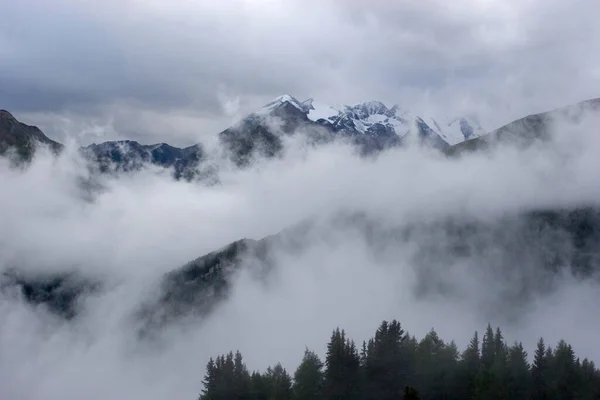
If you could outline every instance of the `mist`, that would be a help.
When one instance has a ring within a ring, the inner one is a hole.
[[[433,271],[454,289],[416,294],[421,277],[413,256],[424,242],[390,240],[375,249],[359,228],[333,222],[341,214],[361,213],[382,232],[416,222],[429,223],[457,217],[494,225],[504,217],[530,210],[600,205],[600,177],[596,170],[600,144],[598,118],[591,116],[578,124],[558,120],[552,141],[520,149],[506,145],[491,153],[476,153],[457,158],[414,147],[389,150],[373,158],[360,158],[352,147],[338,142],[312,148],[296,137],[288,140],[283,158],[257,161],[248,169],[236,169],[223,164],[218,186],[175,181],[164,171],[152,169],[116,176],[92,176],[73,146],[57,158],[40,149],[30,167],[16,169],[0,158],[0,175],[3,185],[0,203],[0,269],[14,268],[31,273],[77,271],[102,280],[102,290],[84,297],[81,315],[69,322],[40,308],[33,308],[11,290],[0,291],[0,397],[21,399],[190,398],[197,396],[208,357],[239,348],[250,369],[262,369],[279,361],[292,372],[307,346],[323,355],[328,337],[337,325],[358,342],[369,338],[382,319],[398,319],[411,334],[421,336],[433,328],[446,340],[455,340],[462,349],[473,332],[490,324],[502,326],[507,341],[522,340],[530,354],[541,334],[552,345],[562,338],[573,344],[577,353],[600,362],[596,337],[600,324],[595,312],[600,296],[595,279],[582,280],[564,273],[550,292],[533,292],[516,311],[501,307],[502,294],[514,284],[511,277],[499,278],[486,266],[448,257],[447,266]],[[172,322],[157,340],[143,341],[136,336],[133,314],[142,302],[157,295],[160,277],[195,258],[242,238],[261,239],[307,220],[316,221],[303,237],[306,245],[299,251],[275,249],[275,267],[264,279],[257,279],[250,267],[238,270],[230,297],[206,317]],[[91,178],[102,188],[89,195],[80,183]],[[432,231],[430,240],[446,240],[448,236]],[[488,254],[490,266],[496,255]]]

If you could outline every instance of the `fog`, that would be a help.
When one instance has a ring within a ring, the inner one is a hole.
[[[488,322],[502,327],[507,341],[522,340],[530,354],[541,334],[553,345],[562,337],[573,345],[577,354],[600,362],[597,334],[600,324],[595,308],[600,299],[597,283],[564,275],[551,293],[535,293],[518,309],[519,319],[494,306],[498,294],[509,288],[510,280],[494,279],[481,266],[481,273],[473,273],[472,266],[458,265],[437,271],[456,287],[460,296],[439,292],[416,297],[414,289],[419,270],[410,256],[421,243],[406,242],[375,251],[357,230],[333,225],[331,218],[341,212],[360,212],[381,227],[394,227],[417,221],[436,221],[454,215],[492,223],[500,217],[538,208],[600,205],[600,179],[596,166],[600,147],[597,118],[589,117],[577,125],[557,122],[553,142],[518,150],[512,147],[450,159],[437,152],[413,148],[389,150],[375,158],[359,158],[350,146],[334,143],[313,149],[297,139],[288,141],[286,154],[280,159],[258,161],[250,168],[241,171],[222,164],[219,186],[175,181],[166,172],[154,169],[112,177],[93,177],[103,187],[90,199],[80,185],[90,174],[73,147],[56,159],[40,150],[30,167],[16,170],[0,159],[0,269],[15,268],[34,273],[75,270],[101,278],[105,284],[100,292],[85,297],[81,315],[69,322],[29,305],[9,291],[3,291],[0,305],[0,397],[10,399],[196,398],[208,358],[230,350],[241,349],[249,369],[263,369],[279,360],[292,373],[307,346],[323,355],[331,330],[339,326],[358,342],[369,338],[383,319],[398,319],[406,330],[420,337],[434,327],[442,338],[464,347],[475,330],[483,330]],[[300,252],[276,251],[276,265],[265,280],[257,280],[248,268],[235,274],[232,295],[206,318],[174,321],[157,341],[138,339],[131,316],[142,301],[154,296],[160,276],[193,259],[241,238],[261,239],[308,219],[320,222],[308,232],[308,245]]]

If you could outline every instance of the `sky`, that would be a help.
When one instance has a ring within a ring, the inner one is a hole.
[[[4,18],[0,30],[0,105],[24,122],[36,125],[59,142],[71,138],[82,144],[114,139],[134,139],[146,144],[161,142],[182,146],[204,141],[277,96],[288,93],[302,100],[311,97],[328,104],[351,104],[377,99],[421,114],[443,117],[475,113],[488,131],[526,115],[600,96],[600,55],[596,50],[600,30],[595,17],[600,11],[600,5],[595,0],[459,0],[455,1],[327,0],[239,0],[193,2],[188,0],[161,1],[157,0],[90,1],[0,0]]]

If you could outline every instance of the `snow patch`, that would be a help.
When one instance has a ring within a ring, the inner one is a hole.
[[[477,122],[472,119],[458,117],[442,125],[442,131],[446,134],[447,138],[443,138],[451,145],[453,145],[485,134],[485,132]]]
[[[410,131],[411,127],[411,123],[406,119],[391,118],[389,122],[390,125],[399,137],[401,138],[407,135]]]
[[[372,114],[367,117],[364,121],[369,124],[382,123],[386,123],[391,118],[386,117],[385,115],[379,114]]]
[[[308,113],[308,118],[312,121],[316,122],[320,119],[324,119],[331,122],[333,117],[337,117],[340,113],[340,111],[328,105],[319,102],[311,101],[312,108]]]

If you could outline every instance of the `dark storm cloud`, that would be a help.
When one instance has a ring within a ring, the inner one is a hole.
[[[0,106],[11,110],[58,137],[73,136],[84,142],[92,140],[76,128],[99,119],[115,137],[135,137],[145,142],[168,141],[185,145],[227,127],[232,121],[282,93],[290,93],[300,98],[314,97],[324,102],[347,103],[376,99],[433,115],[476,112],[489,129],[523,115],[600,95],[600,57],[593,49],[600,30],[594,20],[600,8],[594,0],[558,1],[528,1],[462,0],[450,3],[439,1],[336,0],[320,1],[232,0],[220,2],[161,2],[153,0],[97,3],[57,1],[26,0],[3,5],[3,24],[0,30]],[[227,102],[239,104],[237,110],[225,112]],[[71,131],[65,131],[64,118],[71,120]],[[170,120],[178,121],[169,130],[164,125]]]

